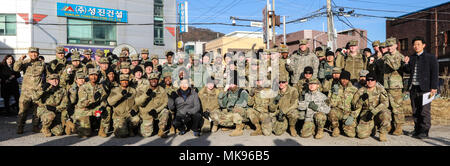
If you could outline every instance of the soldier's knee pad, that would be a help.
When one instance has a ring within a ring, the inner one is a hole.
[[[315,114],[314,117],[315,121],[320,122],[326,121],[327,117],[324,113],[320,112],[319,112]]]
[[[299,111],[298,116],[300,117],[297,119],[301,120],[305,120],[306,116],[305,118],[306,112],[307,111]]]
[[[372,126],[371,128],[369,122],[360,122],[356,128],[356,132],[358,136],[358,138],[364,139],[365,138],[369,137],[372,132]]]
[[[142,124],[141,122],[140,131],[142,136],[145,137],[150,137],[153,132],[153,120],[143,120]]]

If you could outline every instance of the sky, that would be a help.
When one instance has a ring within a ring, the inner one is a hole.
[[[230,16],[246,19],[262,20],[262,10],[266,4],[266,0],[188,0],[188,8],[189,23],[203,23],[207,22],[214,23],[231,23]],[[448,2],[447,0],[333,0],[335,5],[345,7],[344,11],[354,10],[354,13],[378,16],[396,17],[420,10],[426,8]],[[286,16],[286,21],[294,20],[298,18],[309,16],[314,12],[326,5],[326,0],[275,0],[275,11],[277,15]],[[362,17],[347,17],[348,21],[356,28],[364,29],[368,31],[368,39],[372,41],[378,40],[383,41],[386,39],[386,18]],[[316,17],[305,22],[287,24],[286,29],[287,33],[303,30],[312,30],[327,31],[327,19],[325,15],[324,17]],[[259,27],[245,27],[221,25],[192,25],[196,27],[206,28],[226,34],[235,31],[263,31]],[[334,20],[335,24],[335,28],[338,32],[343,30],[352,29],[335,17]],[[236,21],[236,24],[249,25],[249,21]],[[283,34],[282,26],[276,28],[277,34]],[[177,2],[183,2],[186,0],[177,0]],[[346,21],[344,17],[341,17],[342,20]],[[324,8],[322,11],[326,11]]]

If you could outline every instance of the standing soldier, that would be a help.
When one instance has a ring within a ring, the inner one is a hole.
[[[154,120],[159,120],[158,126],[159,128],[157,136],[164,138],[166,137],[164,130],[166,125],[169,118],[169,111],[167,108],[168,98],[167,94],[163,87],[158,86],[159,77],[157,73],[151,73],[149,79],[150,85],[142,85],[143,87],[138,90],[136,97],[135,102],[138,107],[139,111],[139,116],[142,121],[140,127],[140,132],[143,137],[149,137],[153,132],[153,124]]]
[[[143,48],[141,51],[141,59],[142,57],[140,64],[141,65],[143,65],[145,62],[150,61],[151,61],[149,58],[149,50],[147,48]]]
[[[231,113],[237,113],[242,118],[242,122],[249,122],[249,119],[247,111],[248,107],[248,98],[249,98],[248,94],[246,90],[237,86],[237,78],[233,77],[232,77],[230,82],[226,85],[225,90],[225,91],[219,93],[219,105],[222,110],[222,112]],[[213,130],[214,133],[217,130]]]
[[[339,80],[342,69],[338,67],[334,67],[332,73],[332,79],[329,79],[325,80],[323,85],[322,92],[323,93],[328,96],[329,92],[334,89],[336,91],[339,87]]]
[[[87,74],[87,70],[85,66],[84,65],[80,63],[80,56],[78,52],[76,51],[72,53],[71,58],[71,64],[66,66],[61,76],[60,83],[61,81],[61,87],[69,87],[74,83],[76,76],[76,75],[80,70],[85,75]]]
[[[289,125],[290,134],[294,137],[298,136],[295,126],[299,117],[298,112],[298,91],[293,87],[289,86],[288,81],[288,74],[280,75],[279,80],[279,87],[278,94],[270,105],[272,110],[277,110],[275,118],[273,120],[273,131],[275,135],[282,135],[286,130]]]
[[[33,100],[37,101],[38,105],[37,112],[37,116],[41,119],[42,127],[41,131],[45,137],[49,137],[53,135],[57,136],[61,136],[64,131],[63,127],[61,123],[61,112],[66,110],[67,103],[68,101],[67,96],[67,92],[64,87],[59,86],[59,78],[58,74],[50,74],[47,78],[47,82],[41,90],[34,92],[33,96]]]
[[[128,86],[129,80],[129,74],[120,74],[120,87],[113,88],[107,100],[109,105],[113,106],[113,114],[114,134],[116,137],[123,138],[128,136],[135,137],[134,129],[138,126],[139,122],[137,107],[135,103],[136,90],[133,88]]]
[[[139,66],[140,62],[139,57],[137,54],[133,54],[130,56],[131,62],[130,70],[131,70],[133,71],[135,67]]]
[[[265,136],[269,136],[272,132],[273,129],[272,118],[274,115],[275,110],[269,109],[269,105],[273,102],[274,98],[276,95],[274,91],[268,86],[263,86],[263,78],[259,77],[257,81],[257,87],[250,90],[249,95],[248,104],[251,108],[248,109],[248,117],[253,125],[256,127],[256,130],[249,135],[254,136],[265,134]]]
[[[332,78],[333,68],[335,67],[334,54],[332,51],[328,51],[327,53],[326,51],[326,61],[321,61],[319,68],[319,74],[318,72],[319,79],[322,83],[326,80],[328,80]]]
[[[84,72],[80,71],[78,71],[75,75],[75,80],[68,90],[68,105],[67,110],[63,110],[62,112],[61,119],[62,123],[65,128],[65,131],[66,135],[71,135],[71,134],[76,132],[75,130],[75,126],[74,122],[71,117],[74,114],[75,108],[78,102],[78,92],[81,86],[85,84],[85,78],[86,76]]]
[[[403,133],[402,126],[405,120],[404,120],[402,91],[403,85],[403,80],[401,75],[399,72],[400,68],[402,65],[402,61],[404,57],[397,49],[397,43],[395,38],[390,38],[386,40],[386,45],[388,48],[389,52],[383,57],[384,61],[384,86],[388,93],[390,106],[392,109],[394,124],[395,129],[392,135],[402,135]]]
[[[66,61],[64,47],[56,47],[56,59],[52,60],[47,66],[47,75],[49,75],[55,73],[61,75],[63,72],[66,66]],[[65,86],[65,83],[63,83],[62,86]]]
[[[391,124],[391,114],[388,108],[389,103],[387,91],[381,85],[377,84],[374,73],[369,73],[367,76],[367,83],[366,87],[360,88],[354,96],[352,102],[355,106],[354,114],[359,114],[359,122],[356,128],[357,136],[362,139],[369,137],[372,133],[375,126],[374,121],[377,121],[380,130],[379,141],[387,141],[386,135],[389,131]]]
[[[31,112],[33,114],[33,118],[32,122],[33,126],[33,132],[38,133],[40,132],[39,125],[39,119],[36,115],[36,105],[32,99],[32,95],[33,91],[38,91],[42,84],[44,80],[43,79],[45,72],[45,65],[44,61],[40,61],[38,58],[39,54],[39,48],[31,47],[28,50],[28,56],[31,58],[26,60],[25,61],[26,55],[24,55],[17,61],[14,64],[13,70],[16,72],[20,72],[23,71],[23,79],[22,84],[21,95],[19,99],[19,110],[17,122],[18,127],[17,130],[17,134],[22,134],[25,123],[27,116],[27,114]]]
[[[330,108],[327,104],[328,98],[318,90],[320,83],[318,79],[315,78],[309,81],[309,92],[305,94],[304,100],[299,102],[299,111],[305,111],[305,121],[302,128],[301,133],[301,137],[305,138],[309,137],[315,133],[315,139],[321,139],[323,136],[323,131]],[[315,128],[317,128],[317,132],[315,132]]]
[[[282,45],[279,51],[280,51],[281,55],[281,58],[279,60],[279,76],[284,75],[288,76],[288,80],[289,78],[289,72],[286,67],[287,66],[287,62],[289,57],[289,52],[288,48],[284,45]]]
[[[162,78],[163,76],[163,86],[166,92],[169,97],[172,96],[176,96],[171,94],[174,93],[175,93],[175,95],[178,88],[173,86],[172,79],[172,73],[168,72],[164,72]],[[170,125],[169,134],[176,134],[175,129],[172,123],[175,116],[175,113],[172,111],[170,111],[170,118],[169,116],[170,121]]]
[[[309,81],[312,79],[313,75],[313,71],[312,67],[308,66],[304,68],[304,77],[299,81],[297,83],[294,87],[298,90],[299,96],[299,100],[301,101],[305,100],[304,99],[305,94],[309,92]],[[320,87],[320,82],[319,84],[319,89]]]
[[[300,80],[301,72],[302,71],[303,71],[305,67],[310,66],[314,69],[315,73],[313,73],[313,78],[317,78],[317,73],[319,65],[319,61],[317,57],[312,53],[310,52],[308,47],[307,46],[308,41],[305,39],[300,41],[299,49],[296,54],[291,55],[291,56],[287,62],[286,61],[288,72],[292,72],[291,79],[291,84],[294,85]]]
[[[340,133],[339,123],[342,121],[344,125],[343,127],[344,133],[348,136],[352,138],[356,135],[355,129],[356,125],[356,118],[359,116],[352,111],[352,101],[354,94],[359,90],[350,83],[349,84],[350,78],[350,73],[346,71],[342,71],[339,79],[341,84],[338,84],[338,88],[334,88],[330,91],[329,95],[331,111],[329,112],[328,117],[331,122],[331,126],[333,130],[332,137],[337,137]]]
[[[110,68],[109,63],[109,61],[107,57],[101,57],[99,61],[100,71],[98,80],[100,81],[98,82],[103,82],[108,79],[107,73]]]
[[[93,66],[90,67],[94,66],[94,60],[93,62],[91,55],[92,57],[92,53],[91,50],[87,49],[86,48],[83,52],[83,56],[84,56],[83,60],[81,61],[87,68],[87,64],[88,66],[89,64]]]
[[[170,51],[166,53],[166,58],[167,62],[164,63],[162,67],[162,73],[168,72],[173,73],[173,71],[177,68],[177,64],[174,64],[173,59],[174,53]]]
[[[105,128],[109,127],[109,123],[107,124],[105,123],[109,121],[105,118],[110,115],[108,115],[104,108],[106,104],[105,101],[107,96],[102,85],[98,83],[98,70],[94,68],[89,68],[89,83],[84,84],[79,88],[78,93],[78,102],[75,107],[74,118],[77,132],[80,137],[85,138],[91,135],[91,122],[90,117],[95,115],[97,111],[102,111],[102,121],[98,135],[106,137]]]
[[[153,72],[163,73],[162,72],[162,67],[159,63],[158,55],[153,55],[152,54],[151,59],[153,66]]]
[[[366,69],[366,57],[359,53],[358,41],[354,40],[353,40],[349,42],[349,52],[344,55],[344,58],[340,58],[341,62],[335,62],[338,64],[343,64],[342,68],[347,71],[351,73],[351,80],[352,84],[358,81],[358,75],[360,71],[361,70]]]

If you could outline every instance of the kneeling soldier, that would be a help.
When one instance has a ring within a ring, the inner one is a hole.
[[[254,126],[255,124],[256,130],[249,135],[254,136],[263,134],[268,137],[272,132],[273,128],[272,118],[275,114],[274,115],[275,110],[269,109],[269,105],[274,102],[274,97],[275,99],[276,94],[271,88],[267,87],[263,87],[262,82],[263,80],[260,76],[257,81],[257,88],[251,89],[249,93],[248,105],[253,108],[248,108],[248,117]]]
[[[284,75],[280,75],[279,82],[279,89],[277,97],[275,97],[274,102],[271,103],[270,107],[276,107],[272,110],[278,110],[276,114],[276,118],[274,118],[273,125],[273,131],[275,135],[282,135],[286,130],[289,124],[290,135],[294,137],[298,136],[295,127],[299,117],[297,109],[298,107],[298,96],[299,98],[298,91],[293,87],[289,86],[288,81],[288,74]]]
[[[330,110],[330,108],[327,104],[327,97],[322,93],[318,91],[319,85],[320,83],[318,79],[314,78],[309,81],[309,92],[305,94],[304,100],[299,102],[299,111],[305,111],[305,121],[302,128],[301,133],[301,137],[305,138],[309,137],[315,133],[315,129],[317,126],[317,132],[314,138],[319,139],[323,137],[323,130],[327,117],[326,117]]]

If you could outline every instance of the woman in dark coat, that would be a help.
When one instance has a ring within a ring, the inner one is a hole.
[[[10,97],[13,96],[15,101],[15,104],[17,108],[20,94],[19,93],[19,85],[17,79],[18,78],[22,76],[19,72],[15,72],[13,69],[13,64],[14,66],[15,61],[14,57],[11,55],[7,55],[3,60],[0,65],[1,91],[1,96],[4,100],[5,109],[9,112],[11,112],[11,109],[9,101],[10,101]]]

